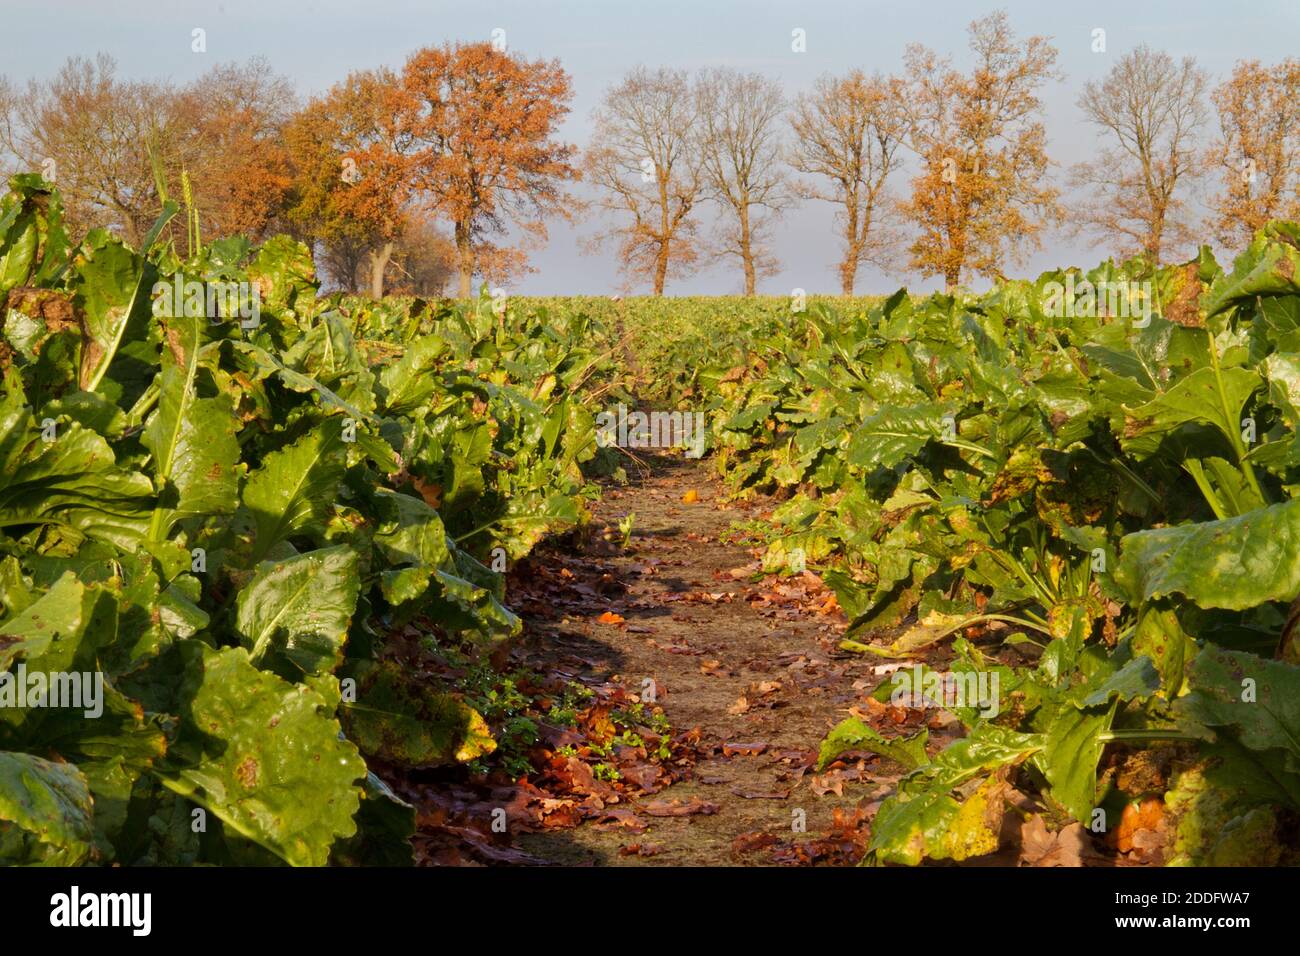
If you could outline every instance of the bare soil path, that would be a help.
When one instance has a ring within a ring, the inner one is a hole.
[[[698,730],[694,765],[663,789],[623,801],[634,812],[617,825],[591,822],[519,835],[517,846],[532,856],[563,864],[647,865],[855,863],[861,856],[868,813],[897,777],[877,761],[857,762],[817,775],[814,768],[819,740],[881,679],[872,675],[873,663],[837,649],[845,619],[815,574],[781,577],[762,574],[756,552],[729,532],[739,524],[764,519],[773,502],[728,503],[707,462],[653,458],[650,472],[623,488],[609,487],[596,509],[596,528],[614,529],[631,512],[635,516],[628,546],[598,533],[577,548],[557,542],[542,548],[530,561],[559,563],[572,591],[562,608],[531,615],[525,605],[526,634],[521,650],[531,666],[588,681],[618,684],[663,708],[675,732]]]

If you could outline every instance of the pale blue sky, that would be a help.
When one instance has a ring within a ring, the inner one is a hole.
[[[574,78],[575,97],[564,135],[580,146],[586,141],[590,113],[603,91],[637,62],[690,69],[724,64],[771,75],[793,96],[824,72],[897,70],[906,44],[916,41],[964,60],[967,22],[997,8],[1006,9],[1018,34],[1049,34],[1060,51],[1059,65],[1067,78],[1045,90],[1050,155],[1064,166],[1086,157],[1095,140],[1073,104],[1084,81],[1104,75],[1117,56],[1142,42],[1176,56],[1193,55],[1217,78],[1227,75],[1236,59],[1254,57],[1269,62],[1300,53],[1300,4],[1293,0],[1245,2],[1093,0],[1086,4],[956,2],[952,0],[895,4],[842,0],[634,0],[482,0],[458,3],[383,0],[3,0],[4,29],[0,32],[0,71],[17,80],[50,75],[68,55],[109,52],[125,75],[187,81],[218,62],[263,54],[305,94],[321,91],[354,69],[400,64],[412,49],[445,41],[489,39],[494,28],[506,29],[510,48],[531,56],[558,57]],[[774,248],[784,267],[759,290],[786,295],[792,287],[835,292],[837,247],[829,205],[809,202],[787,213]],[[614,291],[620,282],[613,256],[590,255],[577,240],[595,230],[592,224],[554,225],[549,243],[531,259],[538,271],[517,282],[512,293],[602,293]],[[1093,264],[1108,253],[1062,235],[1053,235],[1020,273],[1034,273],[1058,264]],[[738,292],[740,271],[728,262],[667,286],[670,294]],[[899,286],[934,287],[902,272],[886,275],[865,267],[859,275],[859,292],[886,292]],[[207,54],[192,53],[189,40],[194,26],[207,30]],[[807,53],[791,53],[789,36],[796,26],[807,31]],[[1107,53],[1092,53],[1092,31],[1099,26],[1107,31]]]

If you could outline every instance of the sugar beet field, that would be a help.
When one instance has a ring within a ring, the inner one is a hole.
[[[337,945],[400,914],[488,929],[480,938],[525,945],[540,933],[668,932],[679,914],[733,928],[842,912],[881,933],[978,933],[1138,928],[1241,929],[1292,896],[1279,882],[1300,859],[1300,88],[1300,63],[1269,34],[1239,58],[1173,56],[1113,10],[1108,29],[1019,32],[1009,11],[931,26],[943,53],[905,43],[886,17],[846,39],[757,8],[707,50],[705,27],[663,40],[659,21],[596,5],[564,30],[524,12],[492,32],[453,17],[402,60],[361,15],[321,1],[304,21],[304,51],[180,67],[148,80],[131,62],[77,54],[20,85],[0,76],[0,898],[19,922],[165,940],[260,932],[255,905],[297,944],[318,932]],[[197,63],[247,20],[273,45],[272,15],[231,0],[184,41]],[[25,9],[14,24],[48,58],[58,37],[34,34]],[[119,26],[104,29],[104,48],[144,55]],[[666,66],[633,65],[627,30]],[[1196,38],[1221,14],[1199,11],[1178,36]],[[383,66],[349,65],[369,37]],[[10,49],[0,67],[24,71],[33,54]],[[1026,28],[1050,15],[1020,7]]]
[[[1149,274],[1154,313],[1126,319],[1058,305],[1066,275],[1003,283],[991,294],[813,302],[793,313],[787,300],[377,300],[319,292],[305,245],[216,241],[186,259],[95,233],[66,258],[56,193],[35,178],[18,178],[3,207],[5,323],[0,504],[1,811],[4,861],[18,864],[777,863],[797,865],[989,860],[1026,865],[1278,864],[1293,860],[1297,746],[1296,422],[1300,403],[1300,230],[1268,226],[1228,270],[1206,259]],[[171,310],[167,290],[197,275],[259,290],[257,327]],[[1130,266],[1104,265],[1069,284],[1125,282]]]

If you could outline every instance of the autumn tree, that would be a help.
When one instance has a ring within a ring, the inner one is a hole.
[[[1057,51],[1046,37],[1016,38],[1003,11],[973,22],[967,30],[974,64],[967,74],[956,70],[950,61],[919,45],[910,46],[905,57],[905,83],[901,99],[907,126],[907,143],[920,159],[921,170],[912,183],[911,197],[901,207],[920,229],[910,248],[912,266],[924,276],[942,275],[949,291],[968,273],[998,277],[1004,259],[1020,261],[1028,250],[1040,247],[1043,228],[1058,215],[1057,192],[1048,181],[1048,159],[1040,87],[1059,76],[1055,67]]]
[[[346,286],[360,255],[369,261],[371,295],[382,295],[387,269],[418,217],[432,213],[447,221],[455,237],[460,296],[469,296],[475,273],[503,276],[523,265],[523,249],[495,247],[488,238],[514,224],[529,237],[545,237],[544,214],[566,214],[561,184],[577,174],[570,161],[575,148],[554,139],[571,95],[569,78],[556,62],[524,60],[482,43],[423,49],[410,56],[400,74],[384,69],[355,73],[306,107],[285,132],[297,169],[290,219],[298,228],[326,245],[340,282]]]
[[[495,246],[488,238],[512,225],[538,241],[546,236],[544,215],[568,215],[563,184],[578,174],[572,162],[576,148],[555,138],[572,96],[571,79],[557,61],[531,60],[496,49],[489,42],[426,48],[408,58],[400,78],[403,133],[408,137],[413,186],[423,204],[449,222],[457,252],[460,297],[469,296],[474,273],[505,275],[522,267],[523,249]]]
[[[30,80],[24,95],[11,95],[2,129],[6,137],[4,145],[22,169],[41,173],[58,184],[64,202],[66,220],[73,233],[82,233],[95,226],[116,227],[127,241],[138,244],[157,218],[162,202],[157,190],[150,155],[153,148],[171,175],[197,158],[188,121],[176,90],[163,82],[128,81],[119,78],[115,61],[104,53],[93,59],[70,57],[50,80]]]
[[[838,268],[843,295],[851,295],[860,265],[866,262],[886,263],[898,238],[888,225],[889,200],[886,190],[888,177],[900,166],[899,148],[904,130],[902,110],[895,85],[880,76],[868,77],[857,69],[844,77],[822,76],[811,92],[797,97],[792,118],[794,141],[789,160],[796,170],[816,179],[803,187],[804,195],[837,204],[844,251]]]
[[[256,57],[244,63],[220,64],[182,91],[179,109],[191,128],[188,172],[205,235],[244,235],[256,241],[264,238],[279,222],[291,183],[290,157],[283,141],[283,128],[295,109],[295,97],[288,79],[275,73],[266,59]]]
[[[1268,67],[1255,60],[1237,62],[1231,77],[1216,89],[1211,96],[1218,113],[1220,134],[1209,150],[1208,162],[1222,171],[1223,189],[1212,202],[1216,235],[1226,246],[1235,247],[1249,242],[1255,232],[1272,218],[1300,219],[1300,59],[1292,58]]]
[[[398,239],[393,265],[394,275],[389,284],[389,293],[400,295],[443,296],[450,282],[458,276],[458,259],[456,247],[431,215],[411,215]]]
[[[14,151],[14,145],[18,140],[18,131],[16,127],[21,99],[21,93],[7,77],[0,75],[0,172],[6,180],[9,176],[22,171],[19,158]]]
[[[285,139],[295,173],[287,219],[300,236],[325,245],[337,282],[350,289],[361,261],[368,263],[368,290],[375,298],[383,295],[386,272],[415,201],[415,178],[410,127],[411,110],[395,73],[385,69],[356,72],[310,103],[286,125]]]
[[[662,295],[669,271],[686,272],[697,260],[696,225],[692,215],[706,185],[705,172],[695,130],[699,104],[685,71],[637,67],[616,85],[607,90],[594,115],[594,132],[585,156],[585,176],[599,189],[594,205],[624,220],[594,240],[599,244],[608,239],[618,242],[618,255],[625,273],[648,273],[654,295]]]
[[[1089,121],[1105,134],[1109,144],[1098,151],[1094,159],[1077,165],[1072,171],[1073,183],[1090,191],[1091,199],[1079,207],[1079,224],[1108,242],[1119,236],[1121,254],[1142,254],[1155,264],[1168,249],[1195,241],[1186,199],[1179,191],[1201,168],[1196,135],[1208,118],[1204,101],[1208,75],[1189,56],[1177,62],[1167,54],[1141,46],[1122,57],[1101,82],[1088,81],[1077,103]]]
[[[129,242],[138,243],[157,218],[162,202],[156,174],[161,172],[163,189],[179,196],[183,172],[188,175],[205,236],[244,234],[259,240],[278,222],[289,183],[288,156],[280,143],[282,124],[293,109],[293,94],[287,80],[275,74],[264,59],[220,65],[187,87],[177,88],[167,82],[121,79],[112,58],[102,54],[94,59],[70,58],[49,81],[31,80],[23,96],[6,82],[0,90],[0,142],[12,156],[11,165],[42,173],[59,185],[73,232],[83,232],[94,226],[116,227]]]
[[[745,295],[754,295],[757,276],[775,271],[777,265],[767,246],[770,224],[790,202],[791,192],[781,164],[781,122],[786,104],[779,84],[758,74],[722,68],[702,72],[697,81],[698,139],[706,195],[724,207],[725,221],[719,245],[724,254],[739,260],[743,274]]]

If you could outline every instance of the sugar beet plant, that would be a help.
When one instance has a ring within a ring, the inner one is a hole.
[[[280,236],[255,249],[239,239],[217,241],[181,258],[173,244],[154,241],[175,210],[170,204],[140,251],[104,231],[93,231],[73,249],[62,231],[59,195],[36,177],[16,177],[0,208],[0,301],[6,301],[0,355],[0,595],[0,739],[0,864],[275,862],[309,864],[409,861],[413,815],[368,768],[368,760],[418,768],[473,759],[495,747],[483,718],[452,693],[413,682],[384,654],[386,629],[406,623],[485,655],[520,626],[503,602],[501,562],[519,557],[546,531],[585,520],[583,462],[596,453],[593,418],[576,396],[607,364],[588,344],[601,338],[582,318],[552,324],[544,314],[496,314],[487,303],[459,309],[408,300],[371,303],[319,295],[307,247]],[[74,677],[103,682],[100,709],[49,706]],[[211,312],[205,292],[214,286],[244,290]]]
[[[822,744],[822,765],[848,750],[876,751],[909,771],[875,818],[868,860],[880,863],[967,858],[993,850],[1016,793],[1035,793],[1058,819],[1105,831],[1142,788],[1117,780],[1115,761],[1133,753],[1169,770],[1157,789],[1174,821],[1172,862],[1204,864],[1295,861],[1294,827],[1300,807],[1300,500],[1300,226],[1273,222],[1225,272],[1206,251],[1192,263],[1151,273],[1140,261],[1005,283],[980,300],[939,295],[917,302],[902,293],[851,317],[818,305],[716,369],[701,371],[720,421],[716,461],[732,487],[784,491],[766,561],[771,571],[806,565],[822,570],[852,621],[844,647],[897,660],[952,653],[951,674],[998,673],[1000,707],[957,707],[965,735],[934,754],[926,733],[890,738],[857,717],[844,721]],[[877,690],[882,701],[925,669]]]
[[[617,335],[624,354],[641,374],[637,382],[638,397],[654,405],[676,400],[691,406],[709,388],[708,371],[753,341],[768,337],[787,325],[792,301],[787,297],[726,295],[673,297],[637,296],[615,299],[593,296],[529,297],[529,305],[543,307],[557,313],[582,313],[599,321],[602,327]],[[798,300],[808,305],[834,302],[840,308],[865,308],[879,301],[880,297],[809,296],[797,291]]]

